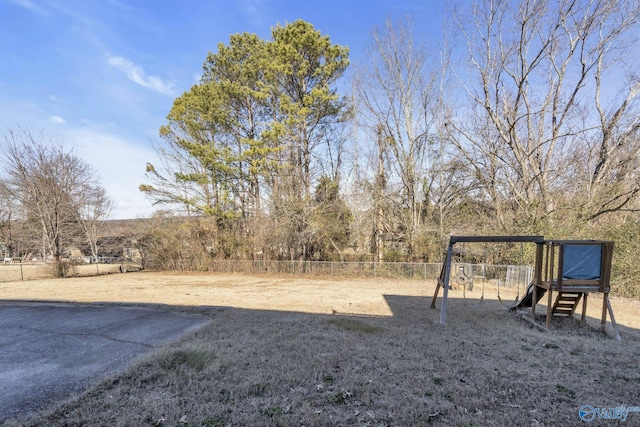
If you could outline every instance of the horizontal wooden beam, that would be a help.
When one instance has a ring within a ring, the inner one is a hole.
[[[544,236],[450,236],[450,245],[461,242],[489,242],[504,243],[519,242],[540,243],[544,242]]]
[[[609,245],[613,248],[614,242],[612,241],[590,240],[549,240],[545,242],[547,245],[551,245],[556,246],[563,245],[567,246],[568,245]]]

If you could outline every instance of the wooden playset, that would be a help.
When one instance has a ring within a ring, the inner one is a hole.
[[[440,288],[443,288],[443,293],[440,317],[440,323],[445,324],[453,248],[456,243],[472,242],[481,243],[536,243],[536,249],[533,280],[529,285],[526,294],[510,309],[514,311],[520,309],[530,309],[531,319],[535,320],[536,305],[547,293],[546,310],[546,329],[548,329],[553,316],[573,317],[578,305],[582,300],[582,311],[581,320],[585,322],[588,297],[589,293],[603,293],[601,329],[604,333],[608,311],[617,340],[621,340],[609,299],[612,254],[614,243],[610,241],[582,240],[544,240],[544,236],[451,236],[445,259],[430,308],[434,308]],[[554,292],[556,297],[554,302],[553,296]]]

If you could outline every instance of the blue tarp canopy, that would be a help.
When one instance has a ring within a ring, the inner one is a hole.
[[[602,245],[568,245],[564,246],[563,271],[563,279],[572,280],[596,280],[600,279],[601,269]]]

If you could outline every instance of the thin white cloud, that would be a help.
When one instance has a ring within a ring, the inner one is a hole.
[[[33,12],[40,14],[46,14],[45,10],[40,7],[29,0],[7,0],[8,2],[24,8]]]
[[[176,92],[175,83],[166,81],[157,76],[150,76],[146,75],[142,67],[133,63],[125,58],[118,56],[108,56],[108,64],[113,67],[121,71],[131,80],[137,84],[144,87],[165,95],[171,96],[175,96]]]
[[[59,124],[63,124],[66,122],[62,117],[54,115],[53,115],[49,117],[49,121],[50,123]]]

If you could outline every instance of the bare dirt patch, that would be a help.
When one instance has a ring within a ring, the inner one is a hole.
[[[616,341],[576,321],[554,322],[552,332],[542,332],[509,313],[497,300],[496,290],[486,288],[484,304],[478,305],[479,291],[464,301],[461,291],[451,291],[447,326],[438,325],[439,311],[429,309],[434,283],[408,280],[340,280],[238,275],[196,275],[137,273],[94,278],[0,283],[0,299],[57,300],[91,302],[150,303],[212,307],[206,311],[214,320],[211,325],[133,364],[121,375],[96,385],[89,391],[50,411],[22,421],[23,425],[190,425],[213,426],[240,425],[322,426],[383,425],[581,425],[578,410],[581,406],[610,407],[640,405],[640,374],[636,360],[640,344],[637,302],[617,299],[612,302],[624,342]],[[589,300],[591,323],[598,325],[601,303],[594,295]],[[640,422],[640,414],[630,413],[627,423]],[[502,301],[516,297],[501,289]],[[21,425],[17,420],[6,424]]]

